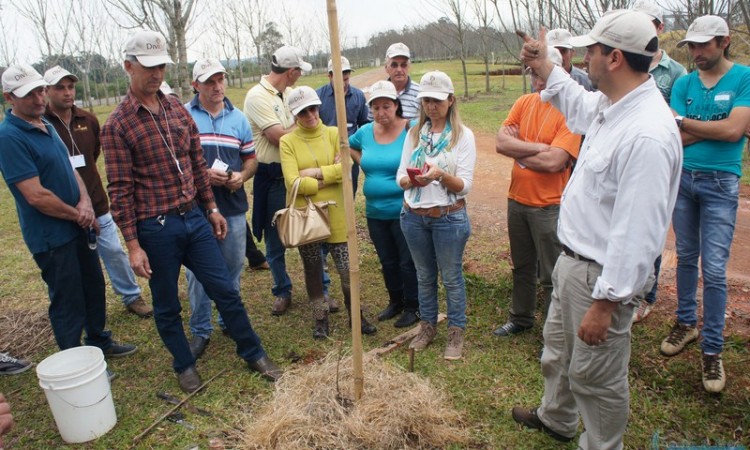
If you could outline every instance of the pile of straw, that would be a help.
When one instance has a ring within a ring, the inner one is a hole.
[[[414,374],[401,371],[374,357],[364,357],[364,392],[361,400],[354,402],[351,356],[338,361],[338,355],[329,354],[323,361],[289,371],[276,384],[276,390],[271,402],[258,412],[257,419],[248,425],[240,449],[419,449],[445,448],[452,443],[467,443],[469,439],[467,431],[459,415],[451,406],[447,396],[435,388],[425,379]]]
[[[9,353],[13,356],[19,358],[25,358],[33,356],[38,351],[54,344],[54,338],[46,311],[17,310],[3,311],[0,315],[0,351]]]

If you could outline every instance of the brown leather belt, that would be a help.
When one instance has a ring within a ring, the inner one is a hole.
[[[180,205],[167,211],[165,215],[178,215],[182,216],[189,212],[197,206],[196,201],[192,201]]]
[[[420,216],[426,216],[432,218],[438,218],[443,216],[465,208],[466,204],[465,199],[459,199],[457,202],[451,205],[443,206],[437,206],[429,208],[411,208],[405,201],[403,204],[404,208],[408,211]]]
[[[570,257],[577,260],[585,262],[590,262],[595,263],[596,261],[592,259],[588,258],[576,253],[573,251],[568,247],[564,245],[562,245],[562,249],[565,254]]]

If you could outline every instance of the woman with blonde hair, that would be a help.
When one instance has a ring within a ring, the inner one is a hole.
[[[419,119],[410,131],[405,142],[397,175],[398,184],[405,190],[401,220],[401,225],[417,270],[420,323],[420,331],[409,347],[419,351],[427,347],[435,337],[438,312],[438,270],[442,279],[446,294],[448,322],[448,337],[444,355],[446,360],[456,360],[462,357],[466,319],[466,294],[462,263],[465,246],[471,232],[465,198],[472,186],[476,154],[474,135],[470,129],[463,125],[459,115],[451,79],[443,72],[435,71],[424,74],[420,83],[421,110]]]

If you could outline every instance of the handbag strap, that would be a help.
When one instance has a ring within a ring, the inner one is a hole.
[[[298,177],[294,182],[293,187],[291,191],[287,193],[287,206],[288,208],[292,208],[293,206],[298,193],[299,186],[301,182],[301,177]]]

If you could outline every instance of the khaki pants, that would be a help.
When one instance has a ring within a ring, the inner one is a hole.
[[[631,324],[634,304],[620,304],[613,314],[606,341],[602,345],[590,346],[576,336],[583,317],[593,302],[591,295],[596,280],[603,268],[595,262],[580,261],[563,254],[558,260],[552,276],[554,289],[550,307],[544,330],[544,351],[541,361],[542,371],[545,381],[545,389],[538,415],[545,425],[563,435],[573,436],[577,433],[579,413],[583,420],[585,429],[579,440],[579,448],[586,450],[616,450],[624,448],[622,441],[629,415],[629,398],[628,369],[630,354]]]

